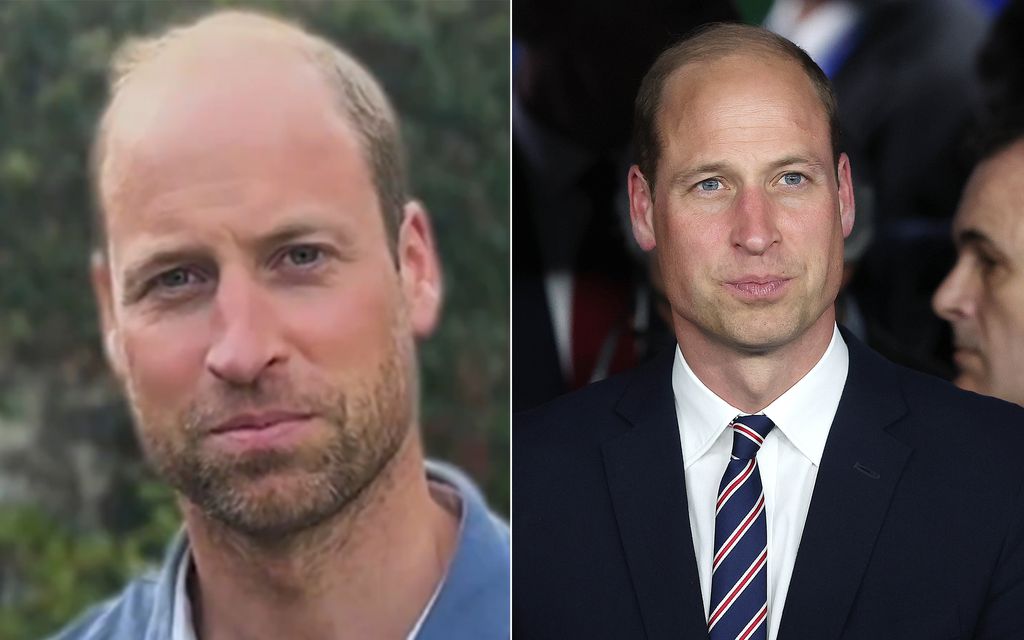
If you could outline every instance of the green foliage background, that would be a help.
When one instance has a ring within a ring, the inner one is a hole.
[[[446,275],[446,310],[439,333],[421,347],[424,431],[430,455],[456,462],[480,482],[497,512],[508,514],[509,342],[509,3],[499,0],[269,0],[257,2],[81,1],[36,0],[0,3],[0,423],[36,422],[48,433],[72,433],[137,458],[128,418],[103,364],[87,272],[88,219],[91,205],[86,172],[88,143],[106,96],[106,63],[125,36],[152,33],[219,7],[251,7],[289,17],[349,49],[380,78],[402,117],[413,191],[430,209]],[[170,494],[135,462],[115,471],[116,492],[94,519],[78,519],[31,504],[0,505],[0,640],[41,637],[160,557],[165,542],[179,524]],[[23,391],[27,379],[45,400],[37,412]],[[59,451],[50,456],[51,467],[65,464]]]

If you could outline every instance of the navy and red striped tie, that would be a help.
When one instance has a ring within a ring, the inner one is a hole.
[[[730,427],[733,431],[732,454],[721,483],[716,505],[715,540],[708,625],[710,640],[767,640],[767,528],[762,483],[756,460],[757,453],[774,423],[764,415],[736,416]]]

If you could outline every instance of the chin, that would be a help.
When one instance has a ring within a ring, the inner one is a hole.
[[[800,329],[794,321],[773,317],[763,319],[757,318],[738,326],[727,328],[727,335],[731,336],[732,342],[744,351],[755,353],[771,351],[790,343],[800,334]]]
[[[230,528],[257,539],[271,539],[295,534],[315,526],[342,510],[349,502],[330,489],[328,480],[315,474],[282,471],[266,475],[252,482],[228,488],[220,495],[205,505],[207,513]]]

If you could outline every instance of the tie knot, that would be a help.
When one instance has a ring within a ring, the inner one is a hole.
[[[754,458],[763,443],[765,438],[775,425],[766,415],[741,415],[736,417],[730,425],[734,433],[732,456],[737,459],[749,460]]]

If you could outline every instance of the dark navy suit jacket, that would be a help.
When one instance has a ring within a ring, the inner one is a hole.
[[[1024,638],[1024,408],[962,391],[945,382],[889,363],[844,332],[850,355],[849,376],[822,457],[782,617],[779,640]],[[684,474],[671,381],[672,355],[668,354],[641,367],[571,394],[517,418],[513,430],[513,628],[516,639],[695,639],[707,636],[687,508]]]

